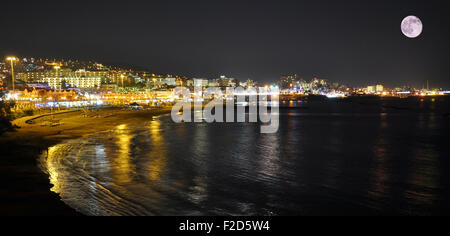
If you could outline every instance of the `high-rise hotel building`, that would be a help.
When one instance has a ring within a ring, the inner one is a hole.
[[[31,72],[18,73],[17,78],[27,83],[43,83],[48,84],[51,88],[56,89],[62,89],[64,84],[71,87],[80,88],[100,88],[102,84],[117,83],[120,81],[120,77],[121,73],[117,72],[109,71],[91,71],[81,70],[73,71],[70,69],[56,69],[51,71]]]
[[[43,79],[45,78],[68,77],[98,77],[102,78],[106,84],[111,76],[109,71],[89,71],[81,70],[73,71],[69,69],[60,69],[60,70],[33,72],[18,73],[17,75],[17,79],[21,80],[27,83],[33,83],[38,82]]]
[[[48,77],[41,79],[36,82],[48,84],[52,89],[59,90],[63,89],[64,82],[67,86],[74,88],[100,88],[102,83],[102,78],[100,77]]]

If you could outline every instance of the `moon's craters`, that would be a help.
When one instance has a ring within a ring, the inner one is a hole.
[[[423,30],[423,25],[421,20],[418,17],[414,16],[408,16],[402,21],[401,25],[401,29],[404,35],[410,38],[414,38],[419,37]]]

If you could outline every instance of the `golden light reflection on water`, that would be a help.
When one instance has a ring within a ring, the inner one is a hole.
[[[373,149],[375,166],[370,172],[370,174],[373,178],[372,189],[369,190],[369,194],[378,197],[382,197],[388,194],[387,183],[390,178],[389,174],[387,170],[387,157],[386,153],[387,151],[385,145],[386,145],[386,141],[384,137],[379,137]]]
[[[370,169],[369,174],[371,180],[371,184],[368,190],[368,195],[378,198],[385,197],[389,195],[389,190],[386,183],[390,180],[390,176],[387,167],[388,160],[387,151],[388,151],[386,146],[389,142],[386,136],[384,135],[389,126],[386,113],[380,113],[380,121],[379,134],[374,145],[372,150],[373,154],[373,160],[374,166]]]
[[[148,177],[151,181],[155,181],[160,180],[163,173],[166,167],[167,163],[166,150],[164,146],[164,138],[161,132],[161,120],[156,119],[151,122],[149,127],[150,131],[151,139],[151,151],[149,154],[150,158],[149,167],[149,173]]]
[[[58,150],[60,145],[58,145],[48,149],[47,156],[47,158],[45,162],[45,166],[48,173],[49,174],[50,182],[53,186],[50,191],[52,191],[59,194],[61,191],[62,181],[60,181],[59,169],[58,167],[60,166],[55,165],[57,156],[59,156],[55,154]]]
[[[136,171],[136,167],[132,164],[131,159],[131,145],[134,135],[130,133],[130,130],[128,129],[128,125],[124,124],[117,127],[116,130],[117,135],[116,144],[118,148],[117,155],[111,155],[114,156],[111,161],[111,168],[113,180],[117,183],[127,183],[131,182]]]

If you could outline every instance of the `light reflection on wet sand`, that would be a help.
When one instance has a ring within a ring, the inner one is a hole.
[[[114,158],[110,158],[111,160],[111,166],[113,181],[122,184],[131,182],[136,174],[135,166],[132,162],[131,158],[131,150],[132,140],[134,136],[128,128],[128,126],[124,124],[117,127],[116,130],[116,145],[118,148],[118,150],[113,150],[116,152],[111,152],[109,156],[114,156]]]
[[[149,173],[148,176],[151,181],[156,181],[160,180],[161,176],[165,170],[166,166],[166,150],[165,146],[164,138],[161,133],[161,121],[158,119],[153,120],[155,121],[150,122],[149,129],[150,129],[151,149],[148,159],[150,160],[148,166]]]

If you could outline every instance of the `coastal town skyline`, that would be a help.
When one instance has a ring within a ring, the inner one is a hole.
[[[233,86],[239,86],[241,82],[246,88],[246,82],[250,82],[251,84],[263,87],[267,85],[279,85],[284,80],[290,80],[290,83],[301,82],[299,81],[308,82],[315,80],[323,80],[337,87],[342,86],[351,88],[357,90],[370,87],[381,86],[395,90],[408,89],[418,90],[431,89],[444,91],[448,88],[435,84],[433,80],[427,79],[415,86],[414,82],[405,84],[394,84],[396,85],[387,84],[381,79],[360,85],[348,84],[342,84],[338,81],[329,78],[319,77],[315,75],[305,76],[298,73],[289,74],[285,73],[280,75],[270,81],[262,81],[257,78],[236,78],[232,76],[219,73],[214,78],[198,77],[190,77],[183,75],[174,75],[170,73],[158,73],[157,70],[151,70],[130,65],[107,65],[101,62],[91,61],[84,61],[73,59],[53,59],[34,57],[25,57],[21,58],[14,56],[5,56],[3,61],[0,61],[0,85],[4,90],[6,85],[12,86],[11,75],[11,61],[7,58],[15,58],[14,64],[16,76],[16,83],[36,83],[47,84],[44,80],[35,78],[31,81],[24,80],[22,77],[27,78],[27,73],[35,77],[38,76],[33,74],[41,73],[45,72],[47,77],[60,70],[59,76],[63,76],[63,72],[68,70],[77,71],[97,72],[104,71],[99,75],[104,77],[98,85],[98,89],[102,85],[107,84],[112,82],[117,83],[117,78],[107,81],[110,76],[114,77],[127,75],[127,80],[147,80],[151,77],[161,79],[169,78],[181,81],[206,80],[210,82],[202,83],[207,86],[228,87],[219,83],[219,80],[226,78],[234,81]],[[183,85],[182,81],[177,83],[168,83],[173,86],[178,85]],[[107,77],[106,73],[110,73]]]
[[[446,2],[441,0],[425,1],[376,1],[364,2],[348,0],[343,5],[332,1],[309,2],[285,1],[281,2],[265,1],[255,4],[250,1],[221,1],[209,2],[198,0],[187,3],[180,1],[165,2],[155,1],[149,2],[133,1],[124,8],[119,3],[103,4],[99,2],[90,2],[87,8],[81,3],[47,1],[36,3],[7,2],[3,4],[6,11],[0,14],[2,34],[10,37],[0,37],[0,54],[63,58],[69,56],[75,59],[100,61],[109,64],[134,65],[163,73],[203,78],[213,78],[219,75],[226,75],[244,79],[250,78],[266,83],[270,82],[282,75],[298,74],[303,76],[323,78],[354,86],[365,86],[379,81],[391,87],[407,85],[420,88],[427,80],[438,87],[450,87],[447,55],[450,36],[448,29],[449,18],[445,16],[448,8]],[[402,32],[401,25],[403,18],[413,14],[423,21],[423,32],[418,38],[408,38]],[[352,17],[348,17],[347,9],[351,10]],[[83,8],[82,12],[72,10]]]

